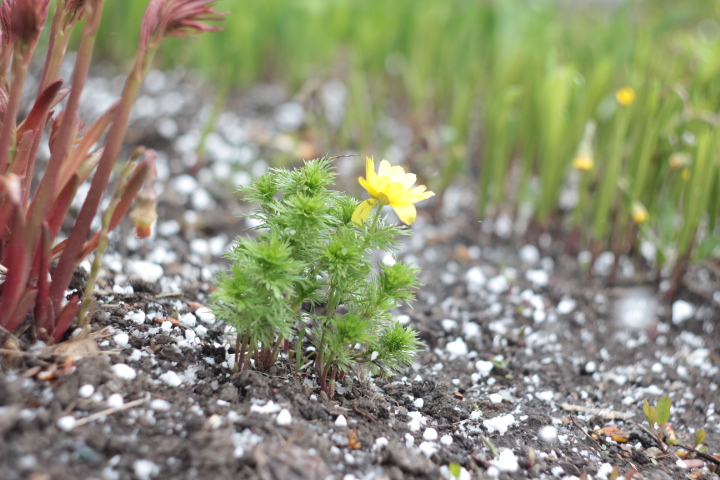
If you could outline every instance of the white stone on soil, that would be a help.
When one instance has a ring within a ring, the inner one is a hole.
[[[67,432],[73,429],[77,420],[71,415],[59,417],[56,423],[59,428],[64,431]]]
[[[478,289],[482,287],[487,283],[487,279],[480,266],[475,266],[466,271],[466,279],[468,286],[472,289]]]
[[[277,413],[281,411],[282,407],[271,400],[263,405],[259,405],[255,404],[251,406],[250,411],[259,413],[264,414],[268,414]]]
[[[92,397],[92,396],[95,392],[95,387],[91,384],[86,384],[79,388],[78,394],[81,398],[85,398],[86,399]]]
[[[511,414],[507,414],[484,420],[483,424],[488,430],[490,434],[496,431],[501,435],[505,434],[510,426],[512,426],[515,422],[515,417]]]
[[[118,333],[120,334],[116,334],[113,338],[114,341],[118,347],[123,348],[127,347],[129,339],[129,335],[125,333]]]
[[[521,261],[527,265],[531,266],[535,264],[539,261],[540,257],[540,253],[537,247],[533,245],[529,244],[522,247],[518,252],[519,257]]]
[[[145,321],[146,315],[144,311],[139,311],[135,312],[129,312],[125,315],[124,319],[128,320],[132,320],[134,322],[138,324],[143,324]]]
[[[133,368],[125,364],[120,363],[112,366],[113,373],[117,376],[123,379],[130,380],[135,379],[137,374]]]
[[[505,292],[509,289],[509,284],[508,280],[505,275],[497,275],[489,280],[487,286],[488,290],[493,293],[497,294],[501,294]]]
[[[497,458],[490,461],[489,464],[497,469],[501,472],[515,472],[519,470],[519,465],[516,457],[512,450],[508,449],[503,449],[500,453]]]
[[[160,473],[160,467],[150,460],[141,459],[137,460],[133,463],[133,469],[136,477],[140,480],[149,480],[156,476]]]
[[[201,321],[207,323],[211,323],[215,321],[215,315],[211,312],[209,308],[205,307],[199,307],[195,312],[195,316]]]
[[[424,404],[424,399],[422,398],[418,398],[413,401],[414,406],[419,409],[423,408]]]
[[[196,326],[196,316],[191,313],[187,313],[185,314],[180,316],[179,320],[182,323],[186,326],[191,328]]]
[[[291,424],[292,422],[292,417],[290,412],[286,409],[282,409],[279,413],[277,417],[276,422],[279,426],[287,426]]]
[[[182,384],[182,381],[178,375],[173,371],[169,371],[159,376],[159,378],[170,387],[176,387]]]
[[[108,407],[112,408],[116,408],[120,407],[124,405],[124,401],[122,395],[118,393],[116,393],[109,396],[106,403],[107,403]]]
[[[539,429],[539,436],[543,441],[550,442],[555,442],[557,439],[558,433],[556,428],[550,425],[546,425]]]
[[[450,342],[446,345],[446,350],[449,352],[451,357],[462,356],[468,354],[468,348],[466,344],[462,339],[463,338],[459,338],[454,341]]]
[[[536,285],[542,287],[547,286],[549,282],[549,275],[547,271],[538,269],[536,270],[528,270],[525,276],[527,280]]]
[[[171,406],[170,402],[164,399],[155,399],[151,401],[150,406],[153,410],[160,411],[166,411],[170,410]]]
[[[150,283],[156,283],[164,274],[164,270],[160,265],[146,261],[136,260],[128,262],[128,273],[138,277],[143,281]]]
[[[493,368],[493,363],[489,361],[480,360],[475,363],[475,367],[481,377],[485,377],[489,376]]]
[[[339,415],[334,422],[336,426],[341,427],[346,427],[347,425],[347,421],[345,416],[343,415]]]
[[[672,308],[672,320],[673,324],[678,325],[682,323],[691,318],[695,314],[695,309],[693,305],[686,301],[682,300],[678,300],[673,303]]]
[[[429,441],[433,441],[438,439],[438,434],[436,429],[432,428],[427,428],[423,433],[423,437],[424,439]]]

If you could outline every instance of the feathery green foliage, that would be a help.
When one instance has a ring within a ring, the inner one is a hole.
[[[393,320],[389,310],[414,299],[414,289],[418,284],[418,269],[401,262],[375,267],[369,259],[373,250],[393,251],[397,245],[397,237],[409,233],[407,229],[378,218],[372,226],[352,224],[351,219],[358,202],[353,198],[328,188],[335,180],[329,159],[308,161],[303,167],[294,170],[272,169],[248,187],[240,189],[246,200],[259,202],[257,209],[248,216],[257,222],[257,238],[240,238],[237,245],[226,256],[232,263],[230,271],[217,276],[218,289],[211,297],[211,309],[218,317],[237,328],[236,364],[238,369],[248,368],[253,357],[257,367],[268,368],[273,365],[286,341],[295,341],[296,368],[304,363],[301,351],[303,339],[308,338],[315,348],[314,361],[322,389],[332,396],[334,380],[358,364],[367,365],[371,371],[390,372],[413,360],[419,344],[416,333]]]

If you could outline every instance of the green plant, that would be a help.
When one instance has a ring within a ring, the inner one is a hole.
[[[360,179],[367,185],[372,198],[360,204],[354,198],[328,188],[335,181],[329,159],[317,159],[296,170],[272,169],[248,187],[239,189],[248,201],[260,202],[257,208],[249,217],[257,223],[257,238],[242,237],[226,256],[232,263],[229,272],[218,275],[218,290],[212,294],[210,307],[215,314],[237,329],[235,359],[236,369],[248,369],[252,358],[257,368],[267,369],[275,363],[281,350],[288,351],[298,370],[308,359],[303,354],[303,340],[308,339],[314,347],[312,357],[322,390],[332,397],[335,381],[356,365],[366,365],[373,371],[390,372],[413,359],[419,343],[415,332],[393,320],[390,310],[403,302],[411,302],[417,283],[417,268],[402,262],[383,262],[374,270],[370,255],[374,249],[392,253],[397,247],[397,238],[411,232],[381,218],[380,207],[390,204],[408,224],[415,219],[413,203],[433,194],[422,187],[411,188],[416,177],[384,161],[376,175],[372,161],[368,158],[368,179]],[[366,222],[374,205],[379,207],[371,221]],[[296,351],[289,351],[292,340]]]
[[[108,234],[122,219],[145,184],[134,215],[138,234],[147,236],[154,217],[154,195],[151,184],[154,173],[153,153],[145,152],[132,159],[124,169],[111,205],[103,218],[103,229],[88,240],[93,219],[97,213],[122,146],[133,105],[160,43],[166,36],[184,36],[218,29],[203,22],[221,20],[222,16],[211,8],[212,0],[151,0],[142,21],[139,47],[120,100],[84,131],[78,113],[103,9],[103,0],[56,0],[44,67],[35,101],[26,118],[18,124],[16,119],[29,66],[50,7],[49,0],[4,0],[0,6],[2,41],[0,45],[0,106],[3,112],[0,133],[0,263],[5,274],[0,303],[0,326],[14,333],[32,309],[37,334],[43,341],[60,341],[79,311],[79,323],[84,323],[88,305],[80,309],[79,294],[75,293],[66,301],[66,292],[74,270],[84,258],[100,245],[102,252]],[[70,87],[63,90],[58,74],[73,31],[82,19],[83,28]],[[56,244],[60,229],[79,187],[92,174],[90,188],[67,239]],[[50,157],[38,186],[31,192],[35,164],[45,128],[50,121],[51,125],[49,139]],[[53,112],[64,98],[67,104],[53,119]],[[105,136],[104,147],[91,150]]]

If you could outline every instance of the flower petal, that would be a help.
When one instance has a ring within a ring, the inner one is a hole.
[[[376,189],[378,175],[375,172],[374,159],[371,157],[366,157],[366,179],[369,185],[373,185]]]
[[[385,176],[390,177],[390,173],[393,167],[392,166],[387,160],[382,160],[378,169],[378,176],[381,177]]]
[[[404,224],[411,225],[415,221],[417,213],[415,206],[411,203],[396,203],[391,205],[392,207],[399,218]]]
[[[371,197],[376,198],[377,198],[378,194],[378,192],[375,184],[370,183],[369,181],[362,177],[359,177],[358,180],[361,185],[368,193]]]
[[[405,195],[406,191],[402,184],[397,182],[391,183],[384,189],[384,192],[387,197],[389,204],[392,205],[397,202],[401,202],[406,203],[402,199]]]
[[[370,214],[375,203],[375,200],[367,200],[362,202],[361,202],[355,210],[352,216],[352,222],[358,225],[362,225],[366,221]]]

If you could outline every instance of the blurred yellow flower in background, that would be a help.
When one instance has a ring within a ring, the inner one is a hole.
[[[416,174],[406,173],[401,166],[393,166],[386,160],[382,160],[376,174],[373,158],[367,157],[366,162],[366,178],[359,177],[359,182],[367,191],[371,198],[360,203],[353,214],[352,221],[357,224],[363,224],[369,216],[373,207],[388,205],[392,207],[402,222],[409,225],[415,221],[417,213],[414,203],[435,196],[434,192],[427,191],[424,185],[413,187],[416,180]]]
[[[592,169],[594,164],[593,158],[590,156],[576,156],[573,160],[572,164],[574,168],[580,171],[586,172]]]
[[[625,106],[629,106],[635,99],[636,95],[635,90],[629,87],[625,87],[616,91],[615,95],[616,99],[620,105]]]
[[[642,203],[636,201],[632,203],[631,214],[634,222],[638,224],[646,222],[649,220],[649,214],[646,208]]]

